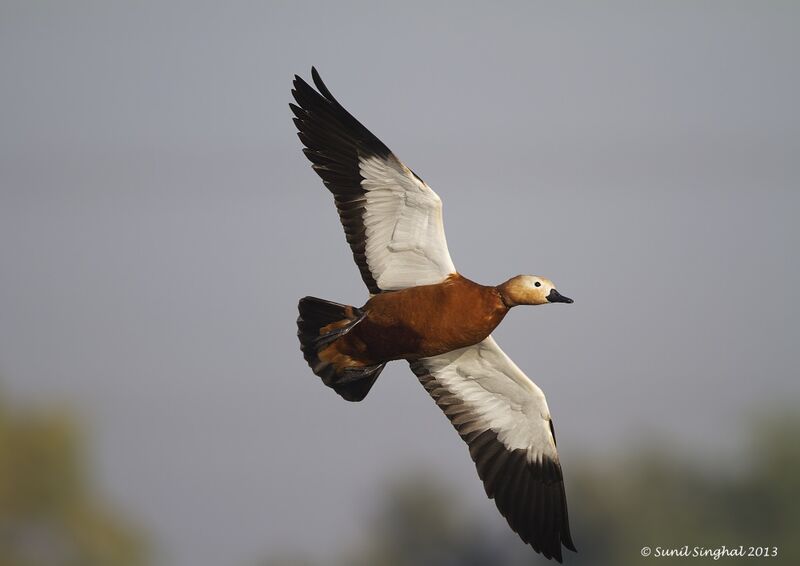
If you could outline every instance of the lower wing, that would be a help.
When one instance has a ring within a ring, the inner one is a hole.
[[[566,498],[561,467],[557,453],[553,425],[543,392],[519,369],[490,336],[478,344],[410,363],[413,371],[468,445],[470,453],[489,498],[493,498],[500,512],[523,541],[548,558],[562,559],[561,545],[575,551],[569,529]]]

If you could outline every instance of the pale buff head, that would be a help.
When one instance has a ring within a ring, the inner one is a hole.
[[[543,277],[531,275],[519,275],[514,277],[497,287],[505,303],[510,307],[518,305],[537,305],[560,302],[572,304],[573,300],[561,295],[556,289],[552,281]]]

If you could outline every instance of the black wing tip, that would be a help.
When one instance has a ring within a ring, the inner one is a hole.
[[[293,91],[294,93],[294,90],[298,90],[304,86],[309,86],[307,82],[299,75],[295,73],[292,83],[293,87],[294,87]]]
[[[301,99],[303,97],[308,97],[321,96],[308,82],[296,73],[293,80],[291,93],[293,97],[302,108],[306,106]]]
[[[341,105],[326,86],[316,68],[312,66],[312,86],[299,75],[295,75],[291,93],[298,106],[305,114],[304,118],[309,120],[324,130],[331,132],[337,132],[334,137],[340,138],[332,143],[344,142],[357,149],[359,153],[369,154],[388,159],[392,151]],[[325,140],[329,145],[332,140]]]
[[[538,465],[528,461],[525,452],[518,449],[511,451],[499,440],[495,431],[488,429],[469,442],[471,455],[477,466],[479,476],[483,482],[488,498],[494,499],[499,511],[505,518],[514,532],[535,551],[546,558],[562,562],[562,545],[570,551],[577,552],[570,533],[566,499],[560,467],[556,459],[544,458]],[[504,484],[517,478],[518,473],[528,473],[528,481],[534,482],[531,486],[538,484],[537,508],[541,518],[533,523],[520,519],[522,510],[518,508],[515,510],[506,489]],[[490,448],[494,455],[481,458],[480,453],[489,454]],[[522,462],[525,472],[516,467]],[[412,366],[415,372],[419,369]]]
[[[297,98],[297,91],[310,91],[315,94],[320,95],[328,102],[332,103],[338,106],[338,103],[325,84],[315,66],[311,66],[311,76],[314,87],[311,86],[304,78],[297,74],[294,74],[292,94]],[[316,86],[316,92],[314,89]]]
[[[312,80],[314,84],[320,93],[328,100],[338,106],[338,103],[329,90],[325,84],[316,68],[313,65],[311,69]]]
[[[578,551],[572,541],[569,533],[568,526],[566,526],[566,531],[562,531],[560,535],[560,540],[558,540],[552,544],[547,544],[537,545],[537,543],[533,541],[526,543],[535,551],[541,554],[548,559],[554,559],[559,563],[563,563],[563,557],[562,546],[568,550],[577,553]]]
[[[578,551],[572,539],[568,523],[565,518],[560,533],[560,544],[569,550],[573,552],[577,553]]]
[[[533,550],[548,560],[552,559],[559,563],[563,563],[563,555],[561,545],[555,546],[548,546],[542,545],[538,546],[533,541],[527,543]],[[565,549],[574,550],[565,545]]]

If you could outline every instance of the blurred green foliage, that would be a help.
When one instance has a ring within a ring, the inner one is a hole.
[[[745,434],[735,471],[727,461],[703,467],[689,464],[678,446],[669,446],[659,452],[654,452],[651,445],[614,466],[581,465],[569,489],[575,511],[575,530],[582,536],[582,560],[573,563],[642,564],[655,560],[669,560],[685,564],[707,564],[714,561],[711,557],[646,559],[639,556],[640,547],[678,548],[688,545],[690,552],[696,547],[711,549],[722,547],[777,547],[778,556],[772,559],[750,558],[747,563],[800,564],[800,544],[797,539],[800,528],[800,419],[795,415],[784,413],[754,422],[749,437]]]
[[[83,440],[71,416],[57,411],[15,410],[0,397],[0,566],[133,566],[145,563],[145,549],[142,537],[104,504],[92,490],[86,468]]]
[[[644,443],[624,457],[569,463],[568,489],[572,529],[579,553],[565,551],[564,564],[586,565],[709,564],[741,559],[746,564],[800,564],[800,418],[790,412],[764,418],[751,427],[751,436],[744,435],[736,469],[731,469],[730,462],[693,463],[690,457],[678,447],[655,442]],[[515,565],[549,563],[520,542],[499,516],[492,528],[475,521],[442,480],[423,475],[403,480],[387,491],[387,497],[378,506],[362,541],[334,560],[323,560],[320,564],[408,566],[415,565]],[[669,549],[687,546],[691,554],[695,546],[712,550],[719,547],[777,547],[777,558],[722,558],[716,561],[711,557],[641,557],[641,547]],[[264,566],[307,565],[316,563],[299,553],[298,557],[273,557],[264,562]]]
[[[644,558],[639,553],[643,546],[666,549],[736,547],[778,547],[778,558],[745,558],[747,564],[800,564],[800,442],[800,418],[793,412],[773,413],[755,423],[743,438],[734,470],[728,460],[699,464],[677,446],[650,439],[622,457],[569,462],[567,466],[572,531],[580,553],[565,552],[566,565],[642,565],[650,563],[707,564],[717,562],[710,558]],[[83,439],[71,415],[58,412],[13,409],[0,398],[0,566],[136,566],[148,562],[144,537],[97,496],[89,477]],[[350,566],[466,566],[497,565],[518,566],[546,562],[512,534],[498,514],[491,524],[474,514],[443,479],[421,472],[394,483],[374,509],[363,536],[340,555],[315,561],[300,551],[268,557],[263,566],[307,566],[336,564]]]

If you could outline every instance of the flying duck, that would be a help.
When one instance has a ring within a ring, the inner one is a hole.
[[[347,239],[370,297],[361,308],[309,297],[299,300],[298,335],[305,360],[322,382],[348,401],[362,401],[388,361],[404,359],[466,443],[488,497],[492,498],[512,529],[538,553],[562,562],[562,546],[575,551],[569,528],[565,491],[552,420],[543,392],[500,348],[490,334],[513,306],[574,302],[558,292],[551,280],[535,275],[518,275],[497,286],[484,286],[458,274],[449,254],[443,224],[441,199],[422,179],[400,161],[393,152],[337,102],[313,67],[314,88],[295,74],[292,93],[297,104],[290,104],[304,153],[333,196]]]

